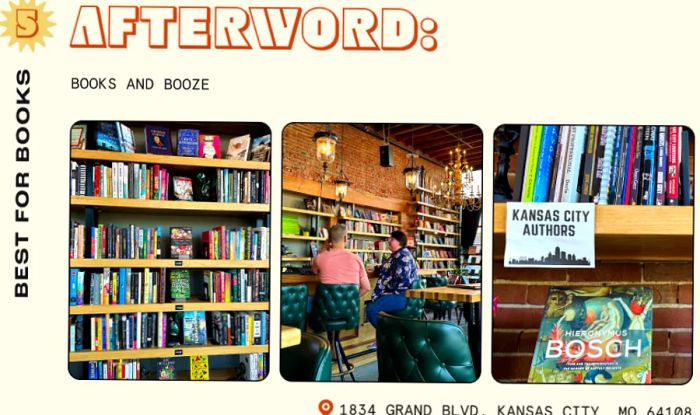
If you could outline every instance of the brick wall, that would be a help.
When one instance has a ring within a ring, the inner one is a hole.
[[[330,168],[331,180],[336,176],[340,169],[341,153],[344,154],[344,170],[350,181],[353,189],[369,193],[380,197],[411,200],[410,193],[406,190],[403,169],[409,165],[408,153],[393,145],[394,167],[381,167],[379,163],[379,148],[384,142],[349,125],[332,124],[331,128],[344,142],[344,148],[338,143],[335,162]],[[309,124],[295,123],[287,126],[283,132],[283,175],[313,180],[319,180],[321,173],[321,166],[315,156],[315,146],[312,140],[314,132],[327,129],[325,124]],[[418,164],[424,166],[428,176],[434,177],[434,181],[438,183],[443,171],[441,167],[423,159],[419,159]]]
[[[527,379],[547,292],[548,286],[580,286],[601,284],[610,285],[642,285],[651,287],[654,291],[652,356],[652,383],[679,384],[687,382],[692,376],[692,263],[635,263],[599,262],[593,270],[557,269],[544,269],[530,270],[503,267],[502,261],[494,261],[494,295],[498,297],[498,308],[494,317],[493,348],[493,377],[500,382],[523,382]]]

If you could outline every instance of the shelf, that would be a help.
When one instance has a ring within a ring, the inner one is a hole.
[[[382,250],[362,249],[346,249],[350,252],[367,253],[391,253],[391,251],[389,250]]]
[[[326,239],[322,237],[310,236],[297,235],[289,234],[282,234],[282,239],[297,240],[319,241],[325,241]]]
[[[596,260],[680,261],[691,261],[693,257],[693,206],[596,206],[595,242]],[[506,203],[495,203],[494,208],[494,227],[493,250],[495,258],[502,259],[505,247],[506,217]]]
[[[449,262],[453,262],[459,260],[456,258],[443,258],[423,257],[418,257],[420,258],[416,258],[416,260],[421,261],[428,261],[435,262],[442,261]]]
[[[418,205],[425,206],[431,208],[432,208],[446,212],[451,213],[457,214],[460,212],[459,211],[451,209],[444,208],[431,204],[424,202],[416,201],[418,202],[414,202]]]
[[[70,267],[75,268],[176,268],[213,268],[217,269],[242,268],[269,268],[269,260],[220,260],[198,259],[183,260],[169,259],[70,259]]]
[[[420,212],[417,212],[417,215],[426,218],[434,220],[458,224],[459,220],[442,217],[428,214]]]
[[[350,217],[349,217],[344,216],[339,218],[345,220],[350,220],[352,221],[369,223],[395,227],[401,227],[400,223],[385,222],[360,218]]]
[[[417,190],[420,191],[427,193],[434,194],[434,192],[433,190],[421,187],[417,187]]]
[[[440,268],[438,269],[420,269],[418,272],[419,275],[424,276],[428,275],[432,275],[438,272],[456,271],[458,269],[450,268]]]
[[[204,345],[206,346],[184,346],[160,348],[150,348],[126,350],[81,351],[69,353],[69,362],[82,362],[94,360],[138,359],[174,357],[182,357],[198,355],[227,355],[257,353],[267,353],[269,349],[268,345],[242,346]]]
[[[71,196],[70,202],[72,206],[79,206],[96,207],[102,210],[110,210],[122,212],[126,210],[142,211],[147,213],[181,211],[183,212],[205,214],[212,215],[234,213],[267,213],[271,210],[269,204],[237,203],[205,202],[168,200],[150,200],[85,196]]]
[[[246,311],[269,310],[269,302],[240,302],[228,303],[208,302],[195,300],[186,302],[176,303],[148,304],[80,305],[69,307],[69,315],[105,314],[128,313],[147,312],[166,312],[189,311]]]
[[[346,232],[350,235],[354,235],[365,236],[382,238],[386,237],[387,238],[391,236],[390,234],[369,233],[365,232],[353,231],[348,231]]]
[[[449,235],[459,236],[460,234],[456,232],[443,231],[427,228],[423,228],[417,227],[419,228],[411,228],[408,230],[413,231],[418,231],[431,233]]]
[[[311,262],[313,258],[309,257],[282,257],[280,262]]]
[[[294,213],[311,216],[327,217],[328,218],[334,217],[335,215],[328,213],[303,209],[294,208],[288,207],[283,207],[282,210],[284,212]]]
[[[199,157],[190,157],[163,155],[136,153],[127,153],[96,150],[74,150],[71,150],[71,159],[80,160],[112,161],[119,162],[158,164],[168,166],[200,168],[222,168],[256,170],[270,170],[270,162],[261,162],[240,160],[218,159],[211,159]]]
[[[460,247],[457,245],[450,245],[436,244],[430,243],[416,242],[417,245],[429,247],[433,247],[449,249],[456,249]]]

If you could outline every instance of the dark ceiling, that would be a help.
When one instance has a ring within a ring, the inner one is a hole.
[[[449,150],[454,150],[457,145],[467,150],[467,160],[476,170],[482,167],[483,134],[480,128],[472,124],[354,124],[352,125],[380,139],[387,137],[391,143],[410,151],[414,150],[421,156],[442,165],[447,164],[450,160]]]

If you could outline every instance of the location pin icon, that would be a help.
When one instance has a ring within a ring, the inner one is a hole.
[[[325,400],[320,401],[318,408],[321,414],[324,415],[329,415],[331,414],[333,409],[333,402],[327,399],[323,399]]]

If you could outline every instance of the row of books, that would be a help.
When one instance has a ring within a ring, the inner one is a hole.
[[[387,253],[382,253],[374,252],[372,253],[362,252],[355,253],[366,266],[372,266],[379,265],[390,255]]]
[[[114,350],[131,350],[167,346],[168,316],[165,312],[149,313],[122,314],[119,313],[93,316],[85,316],[81,315],[70,317],[70,351],[80,351],[89,346],[91,351]],[[87,328],[83,325],[87,323]]]
[[[378,234],[389,234],[395,230],[392,226],[376,224],[364,222],[360,222],[349,220],[345,222],[347,230],[353,232],[358,232]]]
[[[150,200],[168,200],[170,185],[170,172],[159,164],[149,165],[142,163],[127,163],[119,162],[103,163],[71,161],[70,184],[71,196],[88,196]]]
[[[568,126],[546,125],[522,125],[521,129],[518,159],[516,170],[514,200],[525,202],[581,202],[609,205],[689,205],[691,201],[689,150],[690,130],[680,126],[612,126],[584,125]]]
[[[269,314],[265,311],[257,311],[253,312],[211,312],[212,330],[212,343],[220,345],[239,345],[246,346],[267,344],[269,321]]]
[[[432,261],[420,261],[420,268],[428,270],[429,269],[452,269],[458,266],[456,262],[448,261],[430,260]]]
[[[416,217],[415,223],[416,227],[426,229],[442,232],[456,233],[458,232],[456,224],[450,224],[439,222],[434,222],[430,220],[424,219],[420,217]]]
[[[423,249],[422,254],[423,258],[454,258],[455,254],[454,250],[438,249]]]
[[[89,239],[88,252],[86,252],[85,227],[79,222],[71,221],[69,258],[86,258],[98,259],[102,258],[137,259],[156,259],[161,258],[161,245],[162,233],[160,227],[151,228],[137,226],[132,224],[125,227],[119,227],[113,224],[102,224],[88,229]]]
[[[372,250],[385,251],[389,250],[388,241],[384,240],[372,240],[354,239],[354,238],[349,240],[349,244],[348,248],[353,249]]]
[[[101,150],[135,153],[134,131],[123,122],[97,122],[90,124],[75,124],[71,130],[71,149],[85,149],[88,145],[88,138],[94,141],[88,146]],[[222,158],[220,135],[203,134],[197,129],[177,129],[176,154],[180,156],[211,158]],[[226,158],[236,160],[247,160],[268,162],[270,158],[271,138],[270,134],[254,138],[247,134],[229,139]],[[174,154],[170,128],[162,126],[148,125],[144,127],[144,134],[147,153],[165,155],[170,155]]]
[[[457,214],[451,213],[446,212],[440,209],[435,208],[421,205],[418,205],[417,212],[422,214],[429,215],[451,220],[459,220],[459,216]]]
[[[257,302],[268,301],[269,297],[269,273],[265,270],[255,269],[249,270],[241,269],[237,269],[229,272],[223,271],[216,271],[206,270],[203,275],[204,297],[205,301],[224,303],[239,302]]]
[[[269,371],[269,356],[265,353],[255,353],[249,354],[243,356],[245,372],[243,376],[245,380],[254,381],[263,380],[267,375]]]
[[[228,228],[224,225],[202,233],[203,257],[207,259],[224,260],[269,260],[269,228],[265,227],[240,227]]]
[[[422,235],[422,240],[421,242],[430,244],[445,245],[450,245],[454,246],[459,244],[459,241],[453,236],[444,236],[427,233]]]
[[[87,298],[85,290],[85,271],[73,268],[70,271],[70,305],[81,305],[85,304],[96,305],[121,304],[146,304],[163,303],[167,302],[166,289],[166,269],[152,270],[146,268],[142,271],[134,271],[130,268],[120,268],[116,271],[106,267],[102,272],[91,272],[89,276]]]
[[[353,208],[349,205],[345,206],[340,206],[343,208],[340,212],[342,217],[350,217],[368,220],[371,220],[399,224],[399,216],[394,214],[391,212],[382,212],[367,208],[357,207]]]
[[[88,361],[88,380],[136,380],[141,379],[141,362],[137,359],[119,359],[117,360],[93,361]]]
[[[224,169],[217,169],[217,201],[227,203],[270,203],[270,171],[257,171],[230,169],[226,168]]]

